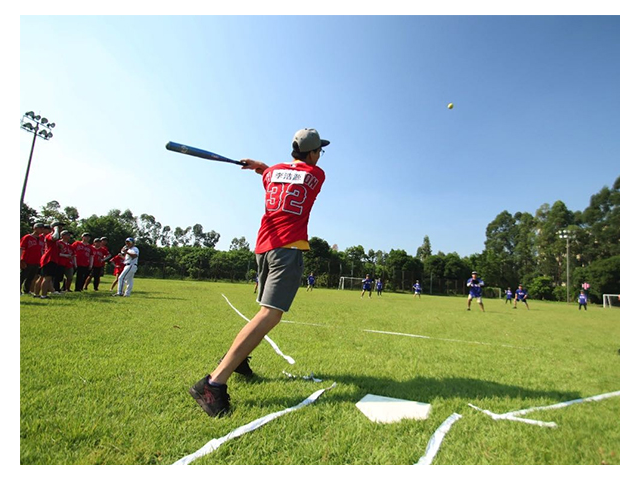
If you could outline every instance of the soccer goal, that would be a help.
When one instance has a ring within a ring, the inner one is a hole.
[[[499,287],[484,287],[483,292],[483,296],[487,298],[495,298],[502,299],[502,289]]]
[[[605,308],[620,307],[620,294],[603,294],[603,307]]]
[[[358,289],[358,290],[362,288],[362,278],[358,277],[340,277],[339,284],[339,289],[343,290],[346,289],[352,290],[353,289]]]

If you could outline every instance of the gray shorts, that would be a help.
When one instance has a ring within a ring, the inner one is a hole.
[[[257,302],[262,306],[268,307],[287,312],[291,305],[300,286],[303,269],[303,255],[300,249],[278,248],[261,254],[256,254],[256,259],[258,266],[258,291]]]

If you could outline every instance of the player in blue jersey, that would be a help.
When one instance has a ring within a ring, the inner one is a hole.
[[[517,303],[519,302],[523,302],[526,306],[529,311],[529,306],[527,302],[528,295],[528,291],[520,284],[518,288],[515,293],[515,300],[516,300],[513,307],[515,310],[517,307]]]
[[[312,291],[315,285],[315,279],[313,271],[308,277],[307,279],[308,283],[307,291]]]
[[[579,305],[579,309],[580,311],[583,306],[586,312],[587,309],[587,296],[584,290],[581,290],[580,293],[578,300]]]
[[[418,280],[416,280],[416,281],[412,288],[413,288],[414,292],[414,298],[417,296],[419,299],[421,295],[421,286]]]
[[[372,284],[373,280],[370,278],[369,274],[366,274],[366,277],[362,280],[363,288],[361,296],[362,299],[367,291],[368,291],[369,295],[369,298],[371,298],[372,292]]]
[[[506,297],[505,303],[509,303],[512,304],[513,294],[509,286],[507,288],[505,293]]]
[[[484,312],[484,306],[482,300],[482,289],[484,286],[484,281],[478,277],[477,271],[472,271],[472,277],[468,279],[467,283],[467,287],[469,287],[469,292],[467,306],[467,310],[470,310],[472,299],[476,298],[481,310]]]
[[[381,279],[378,279],[376,282],[376,287],[377,295],[380,296],[382,295],[383,285]]]

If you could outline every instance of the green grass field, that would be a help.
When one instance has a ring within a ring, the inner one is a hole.
[[[463,415],[446,436],[433,463],[439,465],[620,464],[620,397],[531,413],[525,417],[558,424],[552,429],[510,421],[495,421],[467,404],[498,413],[552,404],[620,390],[620,310],[590,306],[587,313],[562,303],[530,302],[531,310],[513,309],[500,300],[485,299],[485,314],[475,304],[466,312],[466,299],[383,293],[381,298],[361,299],[359,291],[300,290],[292,308],[269,336],[283,352],[297,361],[291,366],[264,341],[254,352],[251,365],[259,378],[250,382],[235,374],[228,383],[234,413],[220,420],[207,417],[186,390],[212,369],[245,322],[229,307],[222,294],[249,319],[258,310],[252,285],[137,279],[132,298],[111,297],[108,291],[73,293],[47,300],[20,297],[20,456],[22,464],[170,464],[259,417],[294,406],[319,389],[338,384],[311,405],[274,420],[261,428],[229,441],[194,464],[243,465],[269,464],[280,465],[413,465],[423,456],[429,439],[438,426],[454,412]],[[427,420],[406,420],[392,424],[374,424],[354,406],[367,393],[430,403],[433,407]],[[323,383],[288,378],[282,370],[298,376],[313,374]],[[412,334],[418,337],[373,333],[366,330]]]

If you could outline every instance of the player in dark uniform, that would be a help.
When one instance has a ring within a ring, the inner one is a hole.
[[[369,294],[369,298],[371,298],[372,292],[372,285],[373,281],[370,277],[369,274],[366,274],[366,277],[362,280],[363,288],[361,295],[361,298],[363,298],[366,292],[370,293]]]
[[[517,302],[521,302],[526,305],[526,306],[529,311],[529,306],[527,302],[528,295],[528,291],[520,284],[518,288],[515,292],[515,300],[514,307],[512,308],[516,309],[517,307]]]
[[[470,310],[472,299],[476,298],[481,310],[484,312],[484,306],[482,300],[482,289],[485,285],[483,280],[479,278],[477,272],[473,271],[472,273],[472,277],[468,279],[467,283],[467,287],[469,287],[469,292],[467,306],[467,310]]]

